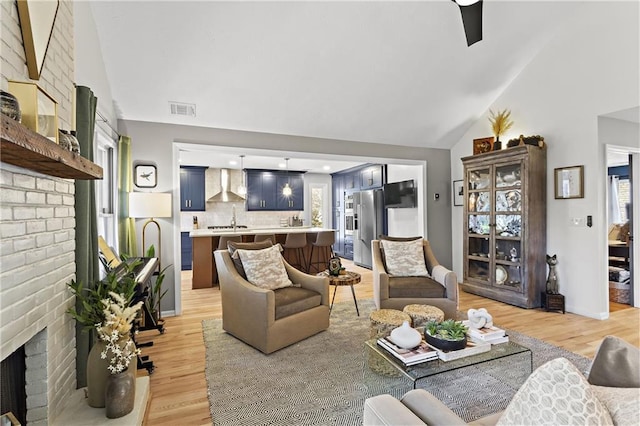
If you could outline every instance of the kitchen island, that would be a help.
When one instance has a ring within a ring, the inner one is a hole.
[[[255,235],[266,235],[271,234],[275,235],[277,243],[284,245],[287,235],[291,233],[306,233],[307,245],[303,250],[306,262],[311,251],[311,244],[315,239],[318,232],[333,230],[328,228],[323,228],[299,226],[295,227],[253,228],[219,229],[204,229],[192,230],[189,235],[192,240],[192,262],[193,266],[192,289],[213,287],[217,282],[217,272],[213,255],[218,246],[220,236],[241,235],[243,242],[252,242]],[[295,259],[294,250],[284,250],[283,255],[290,264],[292,255]],[[315,259],[318,250],[313,252]]]

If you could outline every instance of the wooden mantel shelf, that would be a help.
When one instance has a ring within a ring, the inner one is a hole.
[[[103,178],[103,171],[101,167],[81,156],[66,150],[55,143],[3,114],[0,114],[2,126],[0,161],[52,176],[71,179],[92,180]]]

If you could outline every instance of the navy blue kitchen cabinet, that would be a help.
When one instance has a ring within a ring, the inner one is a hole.
[[[246,169],[247,183],[247,198],[246,209],[250,211],[300,211],[304,210],[304,180],[302,172],[290,172],[269,170],[253,169]],[[283,195],[282,190],[287,182],[292,190],[292,195],[288,197]]]
[[[180,187],[181,211],[205,211],[205,175],[206,167],[188,166],[182,166],[180,169]]]
[[[181,270],[192,270],[192,240],[189,236],[189,232],[181,232]]]

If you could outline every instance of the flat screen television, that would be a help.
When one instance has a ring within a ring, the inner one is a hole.
[[[389,183],[383,185],[383,192],[385,208],[413,208],[417,206],[416,188],[415,185],[414,180],[407,180],[405,181]]]

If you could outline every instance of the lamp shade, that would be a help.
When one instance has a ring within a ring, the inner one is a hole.
[[[171,193],[130,192],[129,195],[129,217],[136,218],[156,218],[171,217]]]

